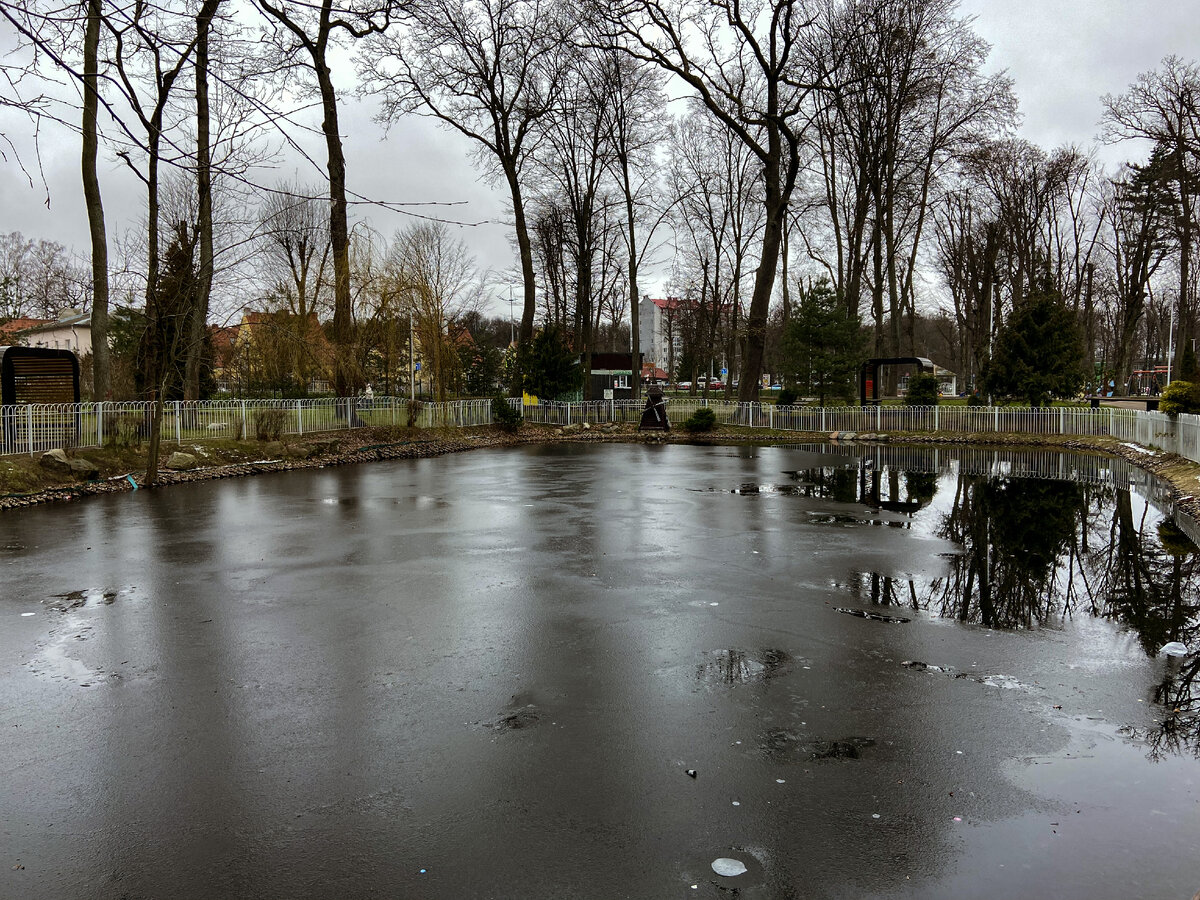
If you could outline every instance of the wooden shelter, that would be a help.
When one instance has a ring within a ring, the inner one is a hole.
[[[8,406],[22,404],[77,404],[80,400],[79,373],[79,359],[72,350],[17,346],[0,347],[0,405]]]

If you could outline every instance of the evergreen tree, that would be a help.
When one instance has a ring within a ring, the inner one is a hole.
[[[781,340],[780,353],[785,372],[785,386],[799,388],[802,393],[816,395],[823,407],[828,396],[844,400],[851,398],[854,392],[854,375],[865,354],[865,345],[858,316],[848,316],[846,310],[827,280],[823,279],[805,289],[800,289],[796,308],[786,326]]]
[[[938,404],[939,396],[939,385],[935,374],[922,372],[911,376],[908,383],[908,387],[905,397],[905,405],[910,406],[933,406]]]
[[[160,390],[164,400],[184,400],[185,370],[189,336],[188,325],[195,303],[198,281],[194,258],[195,236],[188,234],[186,223],[179,223],[173,240],[166,252],[155,287],[155,314],[149,317],[141,341],[138,391],[148,396]]]
[[[459,353],[461,367],[464,374],[467,393],[472,396],[485,396],[494,394],[501,377],[503,361],[500,350],[494,346],[484,343],[471,343],[460,346]]]
[[[538,333],[523,352],[523,359],[519,368],[524,373],[523,390],[542,399],[553,400],[570,394],[580,389],[582,382],[582,372],[577,356],[573,353],[560,329],[554,326],[548,326]]]
[[[1051,399],[1070,397],[1078,393],[1084,382],[1084,346],[1074,314],[1064,306],[1058,296],[1049,291],[1029,297],[1013,311],[997,336],[992,359],[983,367],[982,388],[993,396],[1025,398],[1032,407],[1048,405]]]

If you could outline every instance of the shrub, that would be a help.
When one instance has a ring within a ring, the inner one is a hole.
[[[977,391],[970,394],[967,399],[967,406],[973,407],[984,406],[986,405],[985,400],[981,394]]]
[[[1200,412],[1200,385],[1190,382],[1178,380],[1171,382],[1162,393],[1159,406],[1159,410],[1173,417],[1181,413],[1188,414]]]
[[[910,406],[932,406],[938,404],[938,380],[932,373],[919,373],[911,376],[908,383],[908,389],[905,396],[905,405]]]
[[[682,423],[683,428],[688,431],[693,433],[711,431],[716,425],[716,415],[711,408],[704,407],[696,410],[693,415]]]
[[[123,449],[140,446],[141,442],[141,418],[134,413],[106,411],[103,414],[103,424],[104,442],[105,446]]]
[[[275,441],[279,439],[283,432],[285,421],[285,410],[278,408],[261,408],[254,411],[254,423],[256,436],[259,441]]]
[[[410,428],[420,428],[420,417],[423,406],[422,401],[418,400],[411,400],[406,404],[407,414],[407,423]]]
[[[503,430],[511,432],[515,431],[519,428],[523,421],[522,413],[512,406],[505,397],[497,395],[492,401],[492,421]]]
[[[799,396],[793,388],[784,387],[779,393],[777,397],[777,405],[782,406],[789,406],[794,405]]]

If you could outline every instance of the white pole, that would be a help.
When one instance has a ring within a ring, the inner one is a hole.
[[[414,347],[413,324],[412,310],[410,309],[409,315],[410,329],[409,354],[410,358],[410,401],[415,402],[415,370]],[[409,422],[410,426],[414,423]]]
[[[1170,384],[1171,380],[1172,364],[1174,349],[1175,314],[1176,308],[1172,305],[1168,339],[1167,370],[1167,384]]]

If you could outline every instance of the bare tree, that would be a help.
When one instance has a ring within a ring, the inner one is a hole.
[[[293,60],[299,52],[308,55],[307,68],[313,73],[318,86],[323,116],[321,126],[326,145],[328,185],[330,202],[329,227],[334,275],[334,311],[331,332],[335,350],[334,389],[341,397],[352,393],[357,378],[350,368],[352,356],[353,328],[345,156],[338,119],[337,91],[330,62],[330,53],[339,36],[358,38],[384,33],[390,23],[391,1],[383,0],[384,5],[335,9],[333,0],[320,0],[318,5],[297,0],[258,0],[260,7],[278,26],[273,34],[285,60]]]
[[[448,226],[439,222],[416,222],[395,234],[389,256],[389,266],[395,288],[409,303],[420,344],[420,352],[429,365],[433,386],[439,400],[444,400],[458,359],[454,344],[457,323],[470,312],[477,311],[480,295],[471,289],[475,283],[475,265],[463,242],[452,237]]]
[[[669,189],[676,207],[672,218],[678,246],[682,249],[682,271],[691,275],[693,299],[689,314],[695,321],[692,345],[687,355],[694,363],[722,355],[732,366],[741,312],[743,291],[751,250],[762,234],[761,181],[756,170],[756,160],[742,142],[699,108],[674,123],[670,140]]]
[[[761,167],[764,232],[747,322],[746,348],[739,389],[739,400],[755,400],[764,366],[764,352],[769,308],[778,266],[784,219],[799,173],[803,145],[812,114],[811,95],[829,86],[828,72],[837,62],[826,58],[804,66],[802,37],[813,21],[804,0],[760,0],[746,5],[738,0],[672,3],[661,0],[617,0],[597,11],[609,41],[640,61],[658,66],[691,87],[705,107],[756,157]]]
[[[1124,178],[1113,182],[1106,198],[1110,228],[1106,245],[1114,278],[1116,308],[1114,312],[1112,371],[1116,384],[1122,387],[1128,382],[1133,365],[1136,335],[1144,313],[1152,279],[1170,248],[1165,236],[1169,229],[1168,217],[1172,201],[1156,167],[1163,161],[1156,156],[1147,167],[1130,167]]]
[[[846,4],[827,2],[819,20],[819,38],[810,52],[815,59],[838,57],[837,90],[822,93],[817,132],[824,204],[834,231],[836,262],[825,261],[849,312],[858,315],[861,293],[869,284],[877,353],[899,353],[903,341],[901,323],[906,321],[908,349],[912,349],[916,281],[925,226],[939,177],[952,160],[980,138],[1010,126],[1017,107],[1007,76],[981,74],[989,48],[957,13],[955,0],[852,0]]]
[[[602,246],[602,185],[611,157],[611,145],[604,111],[612,100],[603,57],[584,48],[568,55],[569,62],[560,75],[559,102],[542,123],[544,136],[540,153],[534,155],[538,170],[545,175],[542,190],[552,197],[557,197],[567,214],[571,232],[569,246],[572,257],[573,294],[571,332],[573,347],[583,358],[585,400],[589,399],[591,360],[594,342],[593,333],[599,308],[594,289],[597,258]]]
[[[623,233],[628,261],[628,280],[632,366],[631,394],[634,399],[640,398],[640,371],[639,272],[657,225],[663,221],[666,211],[654,222],[647,223],[647,233],[638,241],[639,218],[653,198],[657,175],[654,154],[658,133],[657,123],[663,103],[660,72],[653,67],[643,64],[617,51],[606,51],[605,61],[611,101],[604,110],[611,147],[610,168],[625,206],[625,225]]]
[[[1189,358],[1192,339],[1197,336],[1196,278],[1192,270],[1193,254],[1198,226],[1197,201],[1200,196],[1200,66],[1168,55],[1157,70],[1140,74],[1126,92],[1118,96],[1106,95],[1102,99],[1105,109],[1103,120],[1104,135],[1109,141],[1142,140],[1159,150],[1166,177],[1173,188],[1173,223],[1178,249],[1179,281],[1179,337],[1174,364],[1179,377],[1191,377],[1184,364]]]
[[[412,8],[405,31],[383,36],[365,57],[364,79],[383,96],[382,119],[392,122],[407,112],[433,116],[476,143],[481,161],[509,190],[524,291],[519,341],[523,347],[532,339],[536,306],[536,280],[525,196],[525,170],[537,138],[536,127],[555,102],[569,28],[563,24],[559,8],[550,0],[429,0]]]
[[[319,189],[283,182],[267,195],[259,210],[259,240],[263,269],[273,290],[282,296],[293,314],[305,320],[312,312],[326,312],[331,250],[328,217],[322,201],[318,199]]]

